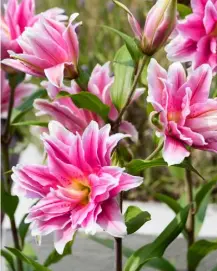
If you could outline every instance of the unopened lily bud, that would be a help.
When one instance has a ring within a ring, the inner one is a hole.
[[[127,7],[118,1],[113,0],[115,4],[120,7],[128,13],[128,20],[131,27],[137,40],[139,40],[142,51],[147,55],[152,55],[162,47],[166,42],[168,38],[174,29],[176,24],[177,0],[158,0],[156,4],[152,8],[149,12],[146,19],[145,25],[143,30],[139,23]]]
[[[163,127],[161,122],[160,121],[160,112],[155,111],[151,112],[151,113],[149,117],[149,122],[151,126],[152,127],[156,130],[157,129],[158,131],[162,131]]]
[[[163,46],[174,29],[176,24],[176,12],[177,0],[158,0],[156,4],[152,8],[149,12],[146,19],[144,30],[142,38],[142,44],[141,46],[144,53],[148,55],[152,55]]]

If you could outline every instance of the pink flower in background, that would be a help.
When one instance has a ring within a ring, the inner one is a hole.
[[[141,47],[144,53],[148,55],[152,55],[163,46],[174,29],[176,24],[176,10],[177,0],[158,0],[148,13],[145,22],[144,29],[142,29],[139,23],[127,7],[122,4],[123,3],[113,1],[118,5],[124,9],[128,14],[128,20],[136,38],[141,42]]]
[[[187,79],[186,76],[185,71],[180,63],[174,63],[169,68],[168,73],[158,64],[156,60],[152,59],[148,68],[148,82],[149,90],[148,101],[151,102],[157,112],[160,112],[160,121],[162,124],[162,129],[160,129],[160,134],[164,136],[165,140],[164,144],[163,155],[164,160],[170,165],[182,163],[181,162],[191,154],[186,148],[186,146],[191,146],[199,149],[217,152],[217,99],[208,99],[212,78],[212,71],[209,65],[204,64],[191,73]]]
[[[179,21],[177,28],[178,35],[166,46],[167,55],[170,60],[175,61],[179,61],[183,62],[192,61],[193,69],[198,67],[203,64],[209,64],[215,73],[217,70],[217,0],[192,0],[191,3],[193,9],[193,13],[187,16],[185,20]]]
[[[10,89],[9,82],[4,71],[2,69],[1,71],[1,118],[7,118],[7,114],[8,110],[10,95]],[[38,88],[36,85],[28,83],[20,83],[16,88],[15,92],[14,107],[15,107],[19,106],[22,102],[24,98],[31,94]]]
[[[34,107],[38,110],[37,114],[38,116],[45,115],[50,115],[54,119],[62,123],[68,129],[73,132],[77,132],[81,134],[90,122],[91,120],[95,120],[100,126],[100,127],[104,125],[104,121],[98,116],[96,114],[84,109],[79,109],[72,101],[69,97],[55,99],[53,102],[47,100],[41,99],[36,99],[34,103]],[[110,76],[109,62],[108,62],[102,66],[98,64],[94,69],[90,77],[88,84],[88,92],[89,92],[97,96],[103,103],[107,104],[110,108],[109,117],[111,120],[115,120],[118,116],[118,112],[112,103],[110,94],[110,90],[112,85],[114,81],[114,77]],[[120,131],[131,134],[134,141],[138,140],[138,134],[134,126],[130,123],[126,121],[123,121],[120,126]],[[43,82],[42,84],[47,90],[50,97],[54,99],[61,89],[55,87],[48,82]],[[77,84],[73,80],[71,83],[71,87],[64,87],[62,90],[69,92],[71,94],[75,94],[80,92],[81,90]],[[145,89],[137,89],[135,94],[134,99],[138,98],[142,93]]]
[[[134,176],[124,173],[122,168],[111,165],[111,154],[118,142],[125,137],[122,133],[109,136],[110,130],[110,125],[107,125],[99,130],[97,122],[92,121],[81,136],[78,134],[74,134],[67,130],[59,122],[51,121],[49,125],[50,134],[44,134],[42,138],[47,155],[48,160],[47,165],[29,165],[23,166],[19,165],[13,169],[13,173],[12,177],[15,183],[17,194],[25,197],[40,199],[38,203],[30,209],[26,222],[32,222],[32,235],[46,235],[54,231],[55,239],[55,249],[61,254],[66,243],[72,239],[73,235],[77,229],[82,228],[88,233],[95,234],[97,224],[110,234],[117,237],[123,237],[126,233],[126,227],[117,202],[115,198],[121,191],[125,191],[138,186],[142,183],[142,178]]]
[[[79,52],[79,46],[77,34],[75,33],[76,28],[80,23],[72,25],[72,23],[78,15],[77,13],[71,15],[69,23],[66,28],[63,24],[52,19],[48,19],[43,15],[40,16],[39,21],[35,23],[33,27],[28,27],[18,39],[18,42],[23,51],[23,54],[17,54],[13,52],[9,52],[12,59],[6,59],[2,61],[2,63],[11,67],[32,75],[42,77],[46,76],[50,83],[57,87],[61,87],[64,78],[72,79],[77,76],[77,64]]]
[[[38,15],[35,15],[35,0],[23,0],[18,4],[17,0],[9,0],[5,8],[5,12],[4,16],[1,16],[1,59],[9,58],[8,50],[12,50],[16,53],[22,53],[22,49],[16,39],[24,32],[26,26],[31,26],[39,19]],[[63,15],[64,10],[57,8],[52,8],[43,13],[44,16],[58,20],[66,20],[67,16]]]

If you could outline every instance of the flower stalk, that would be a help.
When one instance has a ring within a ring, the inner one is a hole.
[[[146,55],[144,55],[138,68],[134,79],[130,93],[126,103],[120,112],[118,117],[114,123],[113,123],[112,127],[112,131],[115,133],[117,132],[121,121],[124,114],[128,107],[131,102],[133,95],[134,94],[138,83],[143,70],[145,66],[149,61],[150,57]]]
[[[16,80],[16,76],[10,76],[9,79],[10,84],[11,88],[10,98],[9,102],[8,111],[5,127],[4,132],[1,138],[2,155],[3,165],[3,172],[6,172],[10,170],[10,164],[9,149],[12,136],[11,137],[10,131],[10,127],[12,111],[14,103],[15,91],[17,84]],[[14,215],[10,217],[9,216],[10,221],[12,234],[15,249],[21,250],[20,244],[19,241],[18,233],[15,220]],[[10,194],[12,181],[11,182],[10,174],[4,174],[4,187],[6,192]],[[23,271],[23,267],[22,262],[18,257],[17,260],[17,270],[19,271]]]
[[[129,96],[125,105],[120,112],[118,117],[112,126],[112,131],[113,133],[117,133],[124,114],[126,111],[128,107],[131,102],[134,92],[135,94],[136,88],[143,70],[145,66],[148,62],[150,58],[148,56],[144,55],[136,72],[134,80],[132,86]],[[114,238],[115,240],[115,270],[118,271],[122,271],[122,239],[120,238]],[[119,198],[119,204],[121,212],[122,212],[123,194],[124,193],[120,193]]]
[[[188,218],[186,228],[188,236],[188,247],[190,247],[195,241],[195,214],[194,207],[193,190],[193,183],[191,171],[190,171],[186,169],[186,187],[187,199],[190,206]]]
[[[115,240],[115,271],[122,271],[122,238],[114,238]],[[121,212],[122,214],[123,202],[123,193],[122,191],[119,195],[119,204]]]

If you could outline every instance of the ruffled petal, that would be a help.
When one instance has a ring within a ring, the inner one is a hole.
[[[180,164],[184,159],[190,155],[190,152],[187,151],[182,142],[173,138],[169,136],[166,136],[164,144],[163,152],[163,156],[164,160],[168,163],[169,166],[177,164]]]
[[[98,216],[97,220],[97,224],[98,224],[107,232],[113,236],[122,238],[123,237],[127,234],[126,227],[125,223],[124,222],[123,216],[121,215],[120,208],[117,203],[118,202],[114,199],[110,199],[106,201],[101,205],[102,211]]]

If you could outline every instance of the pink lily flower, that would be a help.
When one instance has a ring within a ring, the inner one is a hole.
[[[148,55],[152,55],[162,47],[166,42],[168,38],[174,29],[176,24],[176,10],[177,0],[158,0],[148,13],[145,22],[144,29],[142,29],[139,23],[127,7],[118,1],[113,1],[118,5],[124,9],[128,14],[128,20],[131,27],[134,33],[136,38],[140,41],[141,47],[144,53]]]
[[[71,87],[64,86],[62,89],[57,88],[48,82],[43,82],[42,85],[47,89],[49,96],[55,101],[50,101],[43,99],[35,99],[34,106],[38,111],[36,115],[39,116],[44,115],[48,115],[63,124],[68,129],[74,133],[77,132],[81,134],[88,125],[91,120],[95,120],[101,128],[104,124],[104,121],[98,116],[94,113],[87,110],[80,109],[72,102],[71,98],[67,97],[60,98],[54,99],[61,89],[72,94],[80,93],[81,90],[74,80],[71,83]],[[118,111],[112,103],[110,94],[110,90],[112,85],[114,81],[114,77],[111,77],[110,74],[109,61],[102,66],[98,64],[94,69],[91,75],[88,83],[88,87],[87,91],[97,96],[102,102],[110,107],[109,118],[114,121],[118,118]],[[120,126],[120,131],[122,132],[131,134],[132,140],[137,141],[138,139],[138,134],[134,126],[129,122],[123,121]],[[141,95],[144,90],[142,87],[136,90],[133,100],[137,99]]]
[[[26,28],[22,35],[18,38],[18,42],[23,51],[23,54],[17,54],[13,52],[10,52],[10,57],[14,59],[6,59],[2,61],[2,63],[11,67],[32,75],[42,77],[46,76],[50,83],[57,87],[61,87],[63,82],[64,77],[71,80],[77,76],[77,66],[79,50],[79,45],[77,35],[75,31],[76,28],[80,23],[72,25],[72,23],[78,15],[77,13],[71,15],[68,26],[66,27],[61,23],[47,18],[43,15],[40,15],[39,21],[35,23],[33,27]]]
[[[23,33],[26,27],[32,26],[38,20],[39,16],[35,14],[35,0],[23,0],[18,4],[17,0],[9,0],[6,6],[4,4],[5,12],[4,16],[1,16],[1,28],[0,32],[1,38],[1,59],[9,58],[8,50],[12,50],[16,53],[22,53],[22,49],[17,41],[18,37]],[[53,8],[48,10],[43,13],[46,17],[61,21],[67,19],[67,16],[63,15],[64,10],[59,8]]]
[[[124,169],[117,166],[112,166],[111,159],[111,154],[118,142],[127,135],[120,134],[120,133],[110,136],[110,125],[107,125],[100,129],[97,123],[93,121],[87,127],[82,135],[74,134],[66,129],[59,122],[53,121],[49,123],[50,134],[44,134],[42,138],[48,159],[47,165],[30,165],[14,167],[12,177],[16,186],[16,190],[18,195],[36,199],[40,199],[38,203],[30,209],[25,222],[32,222],[32,235],[46,235],[54,231],[55,239],[54,244],[58,253],[62,254],[66,243],[71,240],[75,231],[82,227],[87,233],[95,234],[97,225],[115,237],[122,237],[126,235],[126,227],[117,202],[115,198],[121,191],[126,191],[138,186],[142,183],[142,178],[124,173]]]
[[[9,82],[4,71],[2,69],[1,72],[1,118],[7,118],[8,109],[10,97],[10,89]],[[14,107],[18,107],[27,96],[31,94],[38,88],[36,85],[29,83],[21,83],[16,87],[15,92]]]
[[[178,33],[177,35],[165,48],[168,58],[173,61],[178,61],[185,62],[192,61],[193,70],[203,64],[209,64],[215,73],[217,70],[217,0],[192,0],[191,4],[193,11],[193,13],[187,16],[185,20],[180,20],[178,24],[176,29]]]
[[[148,68],[148,84],[149,88],[148,101],[153,105],[155,110],[160,113],[159,119],[162,127],[159,131],[160,135],[165,137],[163,152],[163,159],[170,165],[182,163],[183,159],[191,154],[186,147],[189,146],[199,149],[217,152],[217,99],[208,99],[212,78],[212,71],[209,65],[204,64],[192,72],[187,79],[183,66],[179,63],[173,63],[169,68],[168,73],[158,64],[156,60],[152,59]]]

